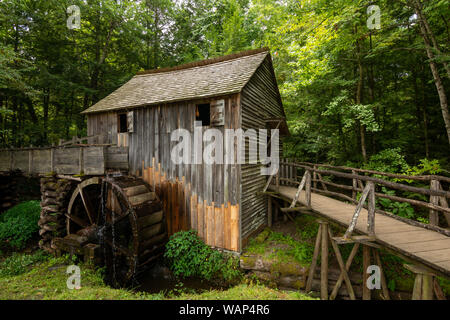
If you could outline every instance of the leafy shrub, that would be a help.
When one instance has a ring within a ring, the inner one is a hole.
[[[298,262],[303,263],[310,262],[312,258],[313,253],[313,249],[312,245],[306,242],[296,240],[290,236],[279,232],[273,232],[269,235],[268,240],[287,245],[289,247],[285,249],[277,251],[278,258],[283,258],[283,256],[290,256],[294,258]]]
[[[425,175],[427,174],[436,175],[442,172],[443,171],[439,162],[439,160],[435,160],[421,159],[419,164],[407,170],[407,174],[412,175]]]
[[[37,224],[40,216],[40,206],[39,201],[28,201],[15,206],[4,213],[0,217],[0,242],[8,244],[10,247],[20,249],[24,248],[28,240],[32,238],[35,235],[39,228]]]
[[[176,277],[197,277],[208,280],[219,280],[232,281],[240,276],[241,274],[238,268],[238,260],[231,256],[212,249],[203,242],[197,235],[195,231],[182,231],[172,235],[166,246],[165,258],[169,261],[171,269]]]
[[[413,207],[408,203],[399,202],[393,201],[389,199],[383,198],[378,198],[377,201],[378,204],[381,205],[384,210],[400,216],[403,217],[411,219],[415,218],[415,212]],[[382,187],[382,192],[387,195],[395,195],[395,191],[386,189],[385,187]]]
[[[15,253],[0,263],[0,277],[13,276],[21,274],[26,272],[29,266],[33,265],[37,262],[41,262],[47,260],[48,256],[42,251],[38,251],[31,255],[26,255]]]
[[[409,170],[409,166],[404,157],[401,153],[401,148],[392,148],[390,149],[386,149],[372,156],[371,157],[369,163],[365,167],[365,169],[373,170],[377,171],[395,173],[405,173]]]

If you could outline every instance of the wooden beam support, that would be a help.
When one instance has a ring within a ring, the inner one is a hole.
[[[355,243],[349,256],[346,262],[345,269],[347,273],[349,271],[354,258],[358,251],[360,245],[359,243]],[[334,300],[336,297],[344,279],[344,275],[341,271],[341,273],[334,287],[330,296],[330,300]]]
[[[295,207],[295,206],[298,201],[302,190],[305,186],[307,178],[307,174],[305,173],[303,176],[296,193],[294,198],[292,201],[292,202],[289,207],[291,208]]]
[[[341,253],[338,246],[333,239],[333,237],[331,233],[330,228],[326,228],[328,229],[328,235],[330,239],[334,252],[340,268],[341,270],[341,274],[346,284],[347,290],[349,294],[351,300],[356,300],[355,294],[350,280],[348,275],[346,266],[344,264]]]
[[[371,265],[370,250],[371,250],[369,246],[365,245],[363,245],[363,282],[362,284],[363,300],[371,300],[371,290],[368,288],[367,283],[368,275],[367,270],[370,265]]]
[[[372,249],[372,252],[374,256],[376,264],[377,264],[380,269],[381,285],[384,300],[390,300],[389,290],[388,288],[386,279],[379,252],[379,250]]]
[[[329,227],[328,222],[321,221],[322,228],[321,253],[321,299],[324,300],[328,300],[328,229]]]
[[[412,300],[433,300],[434,296],[434,278],[435,274],[425,269],[420,266],[411,264],[404,264],[404,267],[416,275],[415,280],[412,297]]]
[[[312,261],[309,270],[309,272],[305,289],[307,293],[311,291],[314,274],[317,263],[318,258],[320,249],[322,233],[322,224],[319,224],[318,232],[316,238],[315,242],[315,246]]]

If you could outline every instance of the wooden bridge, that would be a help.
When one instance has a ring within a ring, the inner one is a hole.
[[[100,144],[101,135],[80,138],[74,137],[72,140],[66,141],[61,140],[58,146],[14,149],[0,149],[0,172],[6,172],[19,170],[25,174],[38,175],[44,175],[50,173],[54,173],[60,175],[103,175],[109,170],[128,170],[128,147],[121,147],[109,144]]]
[[[381,266],[381,259],[377,249],[384,248],[407,261],[405,267],[416,274],[413,299],[446,299],[434,276],[450,277],[450,211],[447,200],[450,196],[450,192],[442,190],[450,183],[450,178],[439,176],[406,176],[353,168],[292,162],[283,160],[277,175],[270,177],[263,191],[269,196],[269,211],[268,225],[272,224],[273,199],[281,200],[280,210],[284,213],[286,218],[293,220],[292,213],[299,212],[316,216],[319,220],[320,225],[306,288],[306,292],[311,289],[312,281],[318,258],[321,250],[321,299],[334,299],[340,287],[344,282],[351,298],[356,298],[347,273],[360,245],[363,247],[363,271],[373,264],[381,268],[381,285],[385,299],[390,299],[386,281]],[[412,205],[416,208],[425,208],[429,213],[429,224],[407,219],[376,208],[376,198],[383,198]],[[341,275],[334,288],[328,288],[328,246],[330,242],[341,270]],[[391,189],[411,192],[430,198],[429,202],[376,192],[382,186]],[[329,222],[348,228],[343,236],[333,236],[328,226]],[[347,262],[343,261],[339,246],[346,244],[355,244]],[[408,184],[418,181],[429,184],[431,188],[419,188]],[[363,299],[370,299],[370,291],[366,285],[363,285]],[[442,221],[442,226],[446,222],[447,228],[440,227],[439,215],[444,217],[446,221]],[[364,272],[363,283],[365,284],[369,274]],[[388,178],[405,183],[393,182],[379,177]],[[304,173],[300,182],[297,178],[300,172]],[[350,184],[341,184],[346,180],[350,180]],[[371,251],[375,262],[371,263]],[[275,215],[279,208],[275,205]]]

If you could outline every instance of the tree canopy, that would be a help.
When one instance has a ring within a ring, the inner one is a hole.
[[[349,163],[364,163],[383,155],[387,157],[402,157],[412,164],[418,164],[420,159],[438,159],[443,167],[450,167],[450,119],[447,99],[449,80],[450,8],[445,0],[366,1],[362,0],[112,0],[5,0],[0,2],[0,146],[5,147],[44,146],[75,135],[86,135],[86,122],[80,112],[114,91],[139,71],[170,66],[266,46],[270,48],[292,136],[285,141],[285,155],[316,162]],[[80,7],[80,29],[69,29],[67,23],[73,13],[66,9],[72,5]]]

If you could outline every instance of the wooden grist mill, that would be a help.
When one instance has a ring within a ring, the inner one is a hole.
[[[128,284],[163,254],[165,243],[170,235],[182,230],[194,229],[203,240],[210,246],[240,253],[250,237],[267,224],[267,198],[261,192],[268,178],[260,174],[261,164],[197,164],[175,164],[170,158],[175,142],[171,141],[171,132],[181,128],[193,133],[213,128],[223,133],[228,129],[279,129],[281,134],[289,134],[269,52],[266,48],[170,68],[142,72],[108,96],[83,112],[87,117],[88,137],[74,139],[53,147],[9,150],[0,153],[0,171],[21,170],[24,174],[41,174],[42,210],[40,222],[41,247],[56,254],[63,251],[86,256],[85,259],[106,264],[111,283],[122,286]],[[224,157],[232,150],[224,149]]]

